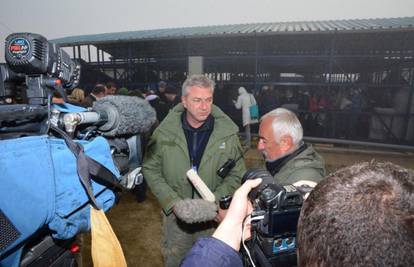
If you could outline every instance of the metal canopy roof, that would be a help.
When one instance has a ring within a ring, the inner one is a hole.
[[[238,35],[250,35],[254,34],[258,35],[271,34],[295,34],[312,33],[347,32],[374,31],[402,30],[407,29],[414,29],[414,17],[403,17],[399,18],[358,19],[346,20],[311,21],[299,22],[254,23],[248,24],[223,25],[164,29],[133,31],[74,36],[67,37],[51,40],[62,46],[74,45],[111,43],[121,41],[139,41],[163,39],[191,38],[204,37],[212,37]]]

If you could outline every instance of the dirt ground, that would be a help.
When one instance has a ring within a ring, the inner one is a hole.
[[[160,206],[152,193],[147,191],[147,197],[145,201],[141,203],[137,202],[131,193],[124,193],[119,203],[107,213],[109,219],[123,249],[128,266],[133,266],[152,267],[163,266],[162,258],[160,250],[161,220]],[[396,164],[409,168],[414,168],[414,153],[391,152],[387,152],[375,150],[340,148],[334,148],[329,146],[319,145],[315,145],[316,150],[324,157],[326,165],[327,172],[331,172],[341,167],[353,164],[357,162],[374,160],[383,161],[390,161]],[[248,168],[257,168],[263,166],[263,159],[259,152],[255,149],[250,149],[246,154],[245,162]],[[92,266],[90,254],[90,234],[84,234],[83,257],[83,266]]]

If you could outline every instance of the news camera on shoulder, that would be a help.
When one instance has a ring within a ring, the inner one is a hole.
[[[90,224],[89,212],[90,204],[98,209],[108,210],[114,203],[116,189],[131,188],[143,180],[139,172],[141,161],[140,134],[149,130],[156,119],[154,110],[147,102],[136,97],[120,96],[108,96],[96,101],[93,107],[89,109],[65,103],[55,104],[52,100],[54,95],[66,100],[66,90],[71,90],[79,85],[81,74],[81,66],[64,51],[39,34],[29,33],[13,33],[6,38],[5,54],[6,64],[0,64],[0,149],[4,152],[0,158],[0,165],[5,168],[0,180],[0,200],[4,198],[9,201],[0,201],[0,233],[0,245],[0,266],[10,266],[38,264],[48,265],[55,264],[63,266],[50,258],[58,259],[56,252],[48,256],[41,256],[46,250],[50,252],[50,235],[55,239],[72,239],[80,232],[89,230]],[[30,250],[23,258],[20,257],[23,250]],[[63,255],[68,250],[63,248],[58,254]],[[20,98],[19,104],[9,99]],[[41,258],[47,261],[38,263]],[[46,228],[46,233],[39,236]]]

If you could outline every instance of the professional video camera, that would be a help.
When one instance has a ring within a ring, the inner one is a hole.
[[[156,119],[155,112],[147,102],[136,97],[122,96],[108,96],[97,100],[91,108],[87,109],[69,104],[55,104],[52,98],[60,98],[66,101],[66,90],[71,90],[79,84],[80,74],[80,65],[71,59],[67,53],[41,35],[30,33],[13,33],[6,38],[5,55],[7,64],[0,65],[0,164],[2,171],[0,178],[0,266],[74,266],[74,262],[63,257],[71,246],[61,241],[73,239],[79,232],[90,230],[89,205],[106,210],[114,205],[115,197],[114,191],[123,187],[132,188],[142,177],[139,172],[141,155],[140,134],[149,131]]]
[[[297,188],[292,185],[282,185],[276,184],[271,174],[265,170],[251,170],[246,173],[243,178],[243,182],[250,179],[258,178],[262,178],[262,182],[258,187],[253,189],[249,194],[249,199],[253,202],[254,208],[252,216],[252,238],[249,243],[250,248],[253,260],[260,266],[296,266],[296,237],[297,225],[303,200],[302,194]],[[248,258],[245,257],[246,264],[249,264]]]

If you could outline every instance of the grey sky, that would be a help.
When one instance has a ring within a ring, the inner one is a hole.
[[[359,18],[381,18],[414,16],[414,0],[282,0],[252,0],[248,1],[238,0],[147,0],[72,0],[68,1],[46,0],[0,0],[0,62],[4,62],[4,40],[7,35],[13,32],[32,32],[39,33],[50,39],[67,36],[111,32],[178,27],[267,22],[319,20],[352,19]]]

